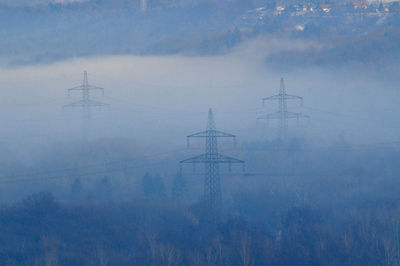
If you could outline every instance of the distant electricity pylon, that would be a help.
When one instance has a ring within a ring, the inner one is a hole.
[[[287,135],[288,127],[288,120],[292,118],[296,118],[298,124],[300,118],[309,118],[309,116],[299,113],[289,112],[287,105],[287,100],[300,100],[302,105],[303,98],[299,96],[292,95],[286,94],[286,92],[283,78],[281,78],[280,83],[280,87],[279,94],[273,96],[267,97],[263,99],[263,106],[265,105],[265,101],[274,100],[279,100],[279,108],[278,112],[273,113],[261,116],[257,118],[257,120],[266,119],[268,123],[272,119],[279,119],[279,138],[282,140],[286,139]]]
[[[236,144],[236,136],[228,133],[221,132],[216,130],[212,109],[209,109],[208,115],[207,130],[187,136],[187,141],[188,145],[191,138],[206,138],[205,154],[194,157],[181,161],[180,164],[186,164],[190,163],[194,165],[198,163],[205,164],[204,196],[204,207],[207,212],[208,218],[215,220],[218,218],[220,212],[222,199],[221,198],[221,194],[219,164],[228,164],[230,169],[231,164],[244,164],[244,161],[240,160],[220,154],[218,152],[217,138],[233,138]]]
[[[82,109],[82,122],[84,134],[86,135],[89,127],[91,116],[91,108],[95,107],[100,108],[107,107],[111,106],[109,104],[103,103],[96,101],[90,100],[90,90],[98,90],[102,91],[103,96],[104,94],[104,88],[93,86],[88,83],[87,71],[84,72],[83,84],[79,86],[68,89],[68,97],[72,91],[82,91],[82,99],[78,101],[64,106],[64,108],[72,107],[73,108],[77,107]]]

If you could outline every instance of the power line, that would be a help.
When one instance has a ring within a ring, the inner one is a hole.
[[[4,176],[0,178],[0,182],[5,181],[8,179],[14,181],[19,180],[26,177],[33,177],[45,175],[52,175],[63,174],[67,172],[71,172],[75,171],[77,172],[85,169],[89,169],[99,167],[103,167],[113,165],[120,164],[133,161],[147,159],[156,157],[170,154],[185,150],[186,149],[178,149],[174,150],[155,154],[146,156],[142,156],[126,159],[108,162],[96,164],[89,165],[81,167],[74,167],[61,169],[50,171],[46,171],[29,174],[14,175]],[[97,172],[92,172],[84,174],[85,175],[100,173],[105,173],[108,171],[99,171],[101,172],[95,171]],[[64,178],[64,176],[52,177],[55,178]],[[114,172],[119,170],[111,170]],[[134,167],[136,166],[131,166]]]
[[[68,172],[78,172],[87,169],[110,166],[138,160],[148,159],[161,156],[183,151],[186,149],[176,149],[171,151],[153,154],[154,155],[141,156],[102,163],[88,165],[80,167],[74,167],[55,170],[39,172],[29,174],[13,175],[4,176],[0,178],[0,183],[26,182],[33,181],[33,182],[65,178],[65,175],[59,175]],[[370,150],[389,149],[400,148],[399,146],[384,146],[392,144],[400,145],[400,141],[396,141],[392,142],[386,142],[369,145],[358,145],[351,147],[329,147],[310,149],[297,149],[273,148],[257,149],[245,148],[239,149],[239,152],[253,151],[266,152],[280,151],[295,152],[307,152],[330,151],[361,151]],[[291,174],[273,173],[266,173],[245,173],[244,176],[304,176],[315,175],[336,176],[341,174],[323,173]],[[109,169],[111,170],[93,171],[75,175],[74,177],[79,177],[98,174],[104,174],[118,171],[121,169]],[[154,165],[162,163],[158,162],[156,163],[147,163],[125,167],[125,169],[129,169],[141,166],[142,165]],[[45,175],[54,175],[46,178],[33,178]],[[230,151],[234,149],[224,149],[224,151]],[[384,145],[382,146],[375,146],[377,145]]]

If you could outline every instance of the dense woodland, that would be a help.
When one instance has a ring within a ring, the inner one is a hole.
[[[386,4],[387,11],[373,3],[367,8],[356,9],[349,2],[337,1],[177,1],[148,1],[148,11],[141,12],[139,6],[140,1],[123,0],[119,1],[93,1],[31,6],[0,5],[0,36],[4,36],[4,41],[0,45],[3,64],[14,65],[22,65],[40,63],[49,63],[72,58],[101,55],[169,55],[174,54],[197,55],[214,55],[228,53],[239,44],[256,37],[264,36],[274,39],[292,39],[316,42],[318,45],[307,50],[282,52],[271,55],[265,62],[286,66],[334,66],[354,62],[381,65],[394,63],[398,58],[398,46],[394,44],[399,42],[398,26],[400,16],[396,4]],[[316,11],[297,15],[302,7]],[[321,6],[328,4],[332,9],[329,13],[322,11]],[[281,6],[286,8],[278,15],[275,10]]]
[[[40,182],[40,177],[27,176],[2,185],[3,197],[14,189],[27,194],[18,200],[2,205],[0,215],[1,244],[0,259],[2,265],[288,265],[397,265],[400,259],[399,234],[400,224],[398,191],[400,184],[398,179],[400,150],[394,146],[356,146],[337,144],[324,148],[315,148],[298,140],[286,144],[277,142],[254,143],[242,144],[240,154],[248,163],[246,172],[236,169],[231,172],[221,169],[224,201],[223,213],[216,227],[211,227],[202,220],[202,168],[195,171],[187,169],[177,174],[178,164],[174,160],[179,154],[162,159],[151,159],[166,167],[143,167],[143,162],[135,167],[135,163],[123,170],[120,165],[96,169],[98,173],[91,176],[75,175],[69,170],[65,173],[53,173]],[[101,150],[92,145],[90,154],[98,154],[97,159],[101,161]],[[60,168],[64,161],[58,161]]]

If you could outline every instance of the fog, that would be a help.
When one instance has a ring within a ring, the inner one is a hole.
[[[261,33],[230,44],[223,49],[207,53],[182,51],[171,54],[143,53],[139,54],[94,52],[92,56],[58,56],[49,62],[29,59],[11,63],[5,54],[0,60],[0,121],[2,126],[0,133],[0,264],[10,265],[268,265],[400,265],[399,223],[399,148],[400,141],[398,75],[399,63],[393,61],[373,62],[373,57],[352,61],[351,49],[344,45],[345,60],[325,42],[316,38],[299,38],[268,33]],[[222,195],[220,212],[210,219],[211,209],[207,209],[205,166],[179,163],[183,160],[204,153],[204,139],[194,139],[188,147],[186,136],[206,129],[209,108],[214,112],[217,129],[237,136],[237,145],[226,139],[218,139],[219,153],[245,161],[245,166],[226,164],[216,168],[220,177]],[[278,121],[256,120],[260,116],[278,111],[278,101],[262,103],[263,98],[278,94],[281,77],[285,82],[287,93],[303,97],[303,101],[288,101],[288,111],[308,115],[311,119],[289,120],[288,138],[280,139]],[[88,72],[89,84],[104,88],[104,95],[99,91],[90,91],[90,99],[111,106],[90,109],[90,119],[86,120],[82,109],[67,106],[82,99],[82,92],[67,90],[82,84],[84,71]],[[302,62],[310,55],[316,57],[317,64]],[[239,31],[229,30],[228,39]],[[326,65],[324,56],[331,56]]]
[[[236,134],[240,142],[269,140],[276,137],[278,125],[273,120],[267,128],[265,121],[256,122],[257,116],[277,111],[277,102],[271,102],[262,108],[262,98],[278,94],[280,77],[284,77],[287,93],[304,97],[303,107],[297,102],[289,102],[289,111],[305,113],[311,117],[310,121],[304,120],[298,127],[295,121],[290,121],[290,135],[315,141],[320,145],[334,142],[341,138],[353,144],[369,144],[398,141],[399,129],[397,119],[399,96],[396,90],[397,78],[389,79],[383,71],[372,74],[361,65],[352,65],[336,68],[277,69],[264,62],[267,56],[280,50],[303,49],[317,45],[300,41],[278,40],[260,38],[240,45],[227,54],[214,56],[108,56],[80,58],[55,63],[1,68],[1,109],[3,124],[2,139],[41,145],[45,142],[67,140],[80,140],[83,134],[81,126],[82,121],[81,110],[62,107],[81,98],[81,94],[75,91],[68,98],[67,89],[81,84],[84,70],[88,71],[89,83],[106,89],[104,96],[96,91],[92,93],[93,99],[110,104],[110,109],[92,110],[92,138],[107,138],[120,137],[129,138],[146,146],[162,149],[182,146],[188,133],[205,129],[207,109],[214,108],[218,128]]]
[[[195,140],[191,147],[186,148],[186,135],[205,130],[208,110],[212,108],[215,114],[217,129],[237,135],[238,146],[234,147],[227,141],[220,141],[220,149],[248,160],[246,172],[235,172],[239,175],[263,172],[281,174],[285,164],[278,163],[273,167],[259,163],[252,153],[253,147],[272,143],[279,138],[277,121],[256,120],[258,116],[278,111],[278,103],[271,101],[262,106],[262,98],[278,94],[280,77],[284,77],[287,93],[304,97],[302,106],[299,101],[288,101],[288,111],[302,113],[311,117],[297,124],[295,119],[289,121],[289,142],[297,140],[306,151],[310,149],[315,152],[303,157],[310,162],[297,166],[307,168],[314,173],[326,172],[318,165],[328,163],[323,155],[318,163],[313,159],[323,148],[329,154],[342,145],[352,149],[361,147],[374,153],[378,149],[393,149],[398,147],[400,129],[397,120],[399,96],[397,92],[398,79],[386,71],[373,71],[359,63],[349,64],[339,67],[284,67],[269,63],[265,58],[282,51],[296,51],[300,53],[308,49],[320,49],[321,43],[301,40],[275,39],[265,36],[246,41],[235,47],[228,53],[210,56],[167,55],[163,56],[100,56],[76,58],[49,64],[34,64],[14,66],[1,66],[1,118],[3,126],[0,135],[4,165],[3,181],[7,182],[23,178],[39,183],[25,191],[17,181],[13,192],[3,194],[3,199],[15,200],[32,191],[53,190],[51,183],[39,180],[43,171],[59,185],[68,187],[74,179],[69,171],[89,167],[89,171],[78,174],[95,182],[103,172],[107,175],[115,172],[115,164],[122,161],[130,167],[138,190],[141,176],[147,172],[173,176],[179,168],[179,161],[187,157],[204,152],[204,142]],[[82,84],[83,71],[88,71],[89,84],[105,88],[104,95],[98,91],[91,91],[91,100],[110,104],[109,108],[91,108],[91,120],[85,121],[80,107],[70,108],[64,106],[81,99],[81,91],[68,93],[68,89]],[[198,178],[192,182],[192,203],[200,198],[202,187],[202,179]],[[61,171],[67,178],[60,183],[58,174],[51,171]],[[336,171],[350,167],[338,162]],[[120,200],[133,196],[130,190]],[[60,198],[69,198],[60,192]],[[395,64],[386,68],[397,69]],[[228,188],[225,196],[229,197],[230,193]],[[270,152],[273,157],[274,146]]]

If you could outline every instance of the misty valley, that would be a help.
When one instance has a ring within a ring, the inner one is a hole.
[[[399,115],[400,1],[283,0],[222,1],[210,0],[0,0],[0,265],[329,265],[400,265],[400,130]]]

